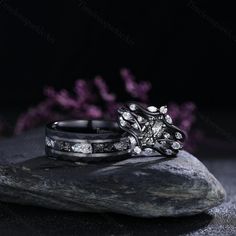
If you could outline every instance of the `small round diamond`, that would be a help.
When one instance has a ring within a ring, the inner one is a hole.
[[[120,124],[121,126],[125,126],[126,125],[126,121],[121,117],[120,118]]]
[[[173,151],[169,149],[166,149],[165,152],[167,155],[172,155],[173,153]]]
[[[153,106],[149,106],[148,108],[147,106],[147,110],[151,112],[157,112],[158,108],[157,110],[157,107]]]
[[[173,149],[177,150],[181,148],[181,146],[179,142],[173,142],[171,146]]]
[[[125,120],[131,120],[132,118],[132,116],[130,112],[124,112],[122,115]]]
[[[181,133],[180,132],[176,132],[175,135],[176,139],[182,139],[183,137]]]
[[[160,106],[160,111],[162,114],[166,114],[168,110],[167,107],[168,106],[162,106],[161,108]]]
[[[137,118],[138,122],[142,122],[143,121],[143,117],[139,116]]]
[[[165,145],[166,143],[166,141],[160,141],[161,146],[162,145]]]
[[[168,115],[167,116],[166,114],[165,119],[169,124],[172,124],[172,118]]]
[[[138,125],[139,124],[135,123],[131,126],[135,129],[138,129]]]
[[[163,134],[164,138],[168,139],[169,137],[170,139],[170,134],[169,133],[165,133]]]
[[[134,104],[130,104],[129,108],[130,108],[131,111],[135,111],[136,109],[136,105]]]
[[[142,151],[140,147],[136,146],[133,150],[136,154],[140,154],[141,152]]]

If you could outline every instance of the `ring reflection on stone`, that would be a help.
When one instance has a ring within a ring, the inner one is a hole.
[[[162,154],[169,156],[175,156],[179,150],[183,148],[183,144],[186,137],[185,133],[177,127],[173,125],[171,117],[167,114],[168,110],[166,105],[159,108],[152,106],[145,108],[139,104],[135,103],[127,103],[126,105],[118,109],[119,116],[118,121],[120,127],[129,134],[129,137],[133,152],[136,154],[139,154],[143,151],[147,153],[151,153],[153,149],[153,151],[157,151]]]
[[[58,159],[74,161],[79,161],[92,162],[106,159],[107,158],[111,160],[113,156],[114,157],[120,156],[126,154],[130,152],[130,143],[128,137],[123,134],[125,133],[121,130],[116,122],[107,121],[99,120],[74,120],[70,121],[64,121],[54,122],[47,125],[46,129],[45,146],[46,154],[50,157]]]

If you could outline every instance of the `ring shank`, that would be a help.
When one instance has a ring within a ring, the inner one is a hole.
[[[91,162],[100,160],[119,156],[127,154],[130,150],[128,138],[124,134],[124,132],[120,130],[118,125],[116,122],[99,120],[71,120],[69,121],[60,121],[51,123],[46,126],[46,145],[45,150],[47,155],[54,158],[66,160]]]

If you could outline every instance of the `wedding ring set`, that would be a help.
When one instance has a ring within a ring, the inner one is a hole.
[[[172,118],[167,114],[168,110],[166,106],[158,108],[154,106],[144,107],[137,103],[131,103],[126,104],[118,109],[118,122],[102,120],[80,120],[60,121],[51,123],[46,126],[46,136],[45,140],[46,148],[46,154],[50,157],[63,160],[93,162],[104,160],[114,160],[121,157],[137,156],[145,156],[161,154],[167,156],[175,156],[183,146],[186,136],[184,132],[172,124]]]

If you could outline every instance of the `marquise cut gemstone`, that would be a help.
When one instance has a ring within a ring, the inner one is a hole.
[[[127,124],[125,120],[121,117],[120,118],[120,124],[121,126],[125,126]]]
[[[131,145],[132,146],[136,145],[136,143],[137,143],[135,138],[132,136],[130,136],[128,137]]]
[[[172,124],[172,118],[168,115],[167,116],[166,114],[165,119],[169,124]]]
[[[130,112],[124,112],[122,115],[125,120],[131,120],[132,118],[132,116]]]
[[[148,108],[147,106],[147,110],[151,112],[157,112],[158,108],[157,110],[157,107],[153,106],[149,106]]]
[[[153,134],[156,135],[160,133],[162,129],[162,124],[164,123],[156,121],[152,127]]]

